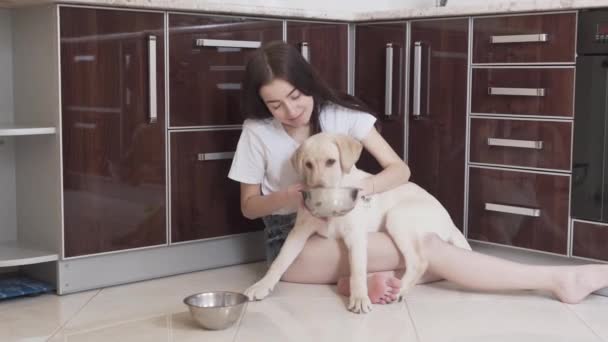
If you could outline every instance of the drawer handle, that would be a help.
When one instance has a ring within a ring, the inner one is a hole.
[[[517,96],[527,96],[542,97],[546,94],[545,88],[515,88],[493,87],[488,87],[488,95],[494,95]]]
[[[240,83],[219,83],[216,85],[218,89],[223,90],[241,90],[242,88],[242,84]]]
[[[309,62],[310,62],[310,50],[308,42],[301,42],[300,46],[300,50],[301,54],[306,61]]]
[[[539,217],[541,213],[540,209],[515,206],[505,205],[493,203],[485,203],[485,211],[492,211],[497,212],[514,214],[518,215],[534,217]]]
[[[217,152],[213,153],[199,153],[196,158],[200,161],[219,160],[225,160],[232,159],[234,156],[235,152]]]
[[[393,43],[386,43],[386,54],[385,77],[385,116],[392,116],[392,106],[393,84],[393,58],[394,54],[393,49]]]
[[[157,55],[157,37],[152,35],[148,37],[148,76],[149,94],[148,98],[149,102],[149,123],[152,124],[157,123],[158,119],[157,102],[157,76],[156,72],[157,66],[156,53]]]
[[[415,42],[414,47],[414,59],[413,82],[413,106],[412,115],[415,117],[420,117],[421,113],[421,95],[422,61],[422,42]]]
[[[251,41],[229,40],[205,39],[195,39],[195,46],[200,47],[214,47],[237,48],[258,48],[262,45],[260,41]]]
[[[513,147],[518,148],[535,149],[539,150],[543,148],[543,141],[520,140],[512,139],[488,138],[486,143],[491,146]]]
[[[509,35],[491,36],[491,43],[494,44],[519,43],[538,42],[548,42],[548,34],[544,33],[540,34],[531,34],[513,35]]]

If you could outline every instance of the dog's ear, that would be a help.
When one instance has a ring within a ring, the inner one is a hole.
[[[302,174],[302,152],[301,154],[302,149],[302,145],[300,145],[296,150],[292,156],[291,159],[291,163],[294,169],[299,176],[303,175]]]
[[[357,140],[349,136],[345,135],[336,135],[335,140],[334,140],[340,152],[340,160],[342,171],[345,173],[349,173],[353,166],[359,158],[361,154],[362,150],[362,144]]]

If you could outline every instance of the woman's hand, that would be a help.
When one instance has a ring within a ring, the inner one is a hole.
[[[357,187],[361,189],[359,192],[359,196],[369,196],[375,193],[373,177],[375,176],[371,176],[366,178],[362,179]]]
[[[287,188],[281,191],[284,198],[285,208],[298,209],[303,203],[303,197],[300,191],[304,189],[304,185],[300,183],[296,183],[287,187]]]

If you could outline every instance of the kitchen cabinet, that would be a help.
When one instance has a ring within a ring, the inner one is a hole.
[[[473,18],[473,62],[471,66],[471,93],[469,169],[469,189],[467,238],[568,256],[570,247],[569,201],[572,158],[571,154],[574,106],[576,13],[561,13]]]
[[[468,18],[416,21],[411,22],[410,69],[410,108],[408,118],[408,164],[411,170],[411,180],[425,189],[434,196],[445,206],[457,227],[463,230],[465,179],[465,161],[467,101],[468,31]]]
[[[165,125],[164,94],[164,17],[162,13],[64,7],[60,12],[61,90],[63,165],[64,228],[65,257],[71,257],[161,245],[166,244]]]
[[[380,133],[400,156],[404,157],[405,127],[405,61],[406,23],[371,24],[360,24],[356,25],[355,64],[355,85],[354,95],[364,102],[378,119],[376,127]],[[368,152],[364,151],[357,165],[361,169],[373,173],[381,172],[382,168]]]
[[[605,226],[576,221],[569,227],[568,199],[571,174],[570,157],[574,68],[574,12],[490,17],[355,23],[355,49],[348,50],[348,24],[193,13],[61,5],[23,7],[13,11],[15,124],[0,127],[0,136],[37,135],[7,138],[15,146],[16,218],[16,237],[0,244],[0,267],[36,264],[32,270],[55,283],[60,294],[264,259],[262,222],[246,220],[240,213],[238,184],[226,178],[242,123],[239,100],[246,59],[257,45],[284,38],[303,52],[329,85],[341,91],[348,87],[348,63],[354,62],[354,94],[366,103],[377,118],[377,129],[412,168],[412,180],[428,190],[447,208],[458,228],[463,227],[463,200],[468,198],[468,237],[475,240],[597,260],[608,260],[601,245],[607,236]],[[381,167],[367,154],[357,166],[376,173]],[[512,42],[523,35],[539,42]],[[470,26],[475,40],[468,41]],[[465,110],[470,95],[470,112]],[[500,43],[490,43],[495,35]]]
[[[171,161],[171,242],[175,243],[237,234],[261,230],[264,226],[260,220],[250,220],[243,217],[240,208],[240,184],[227,177],[232,161],[233,155],[241,132],[240,128],[226,130],[194,131],[170,131]]]
[[[170,113],[169,128],[238,125],[242,124],[243,120],[240,104],[242,84],[247,60],[251,52],[266,42],[283,39],[283,28],[282,21],[233,17],[180,14],[169,14],[169,73]]]
[[[329,23],[317,22],[297,21],[287,20],[286,27],[287,42],[300,50],[302,54],[316,70],[321,78],[332,88],[346,93],[348,85],[348,24],[344,23]]]
[[[235,150],[243,120],[240,104],[242,85],[246,64],[251,52],[263,44],[283,38],[283,21],[234,17],[182,14],[169,14],[170,103],[170,127],[171,217],[170,235],[172,244],[258,231],[264,228],[259,220],[252,221],[243,217],[240,208],[240,188],[238,183],[227,178],[232,156]]]

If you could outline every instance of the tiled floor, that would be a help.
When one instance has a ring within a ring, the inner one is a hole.
[[[545,293],[529,292],[492,294],[467,292],[447,282],[419,286],[410,294],[405,302],[382,306],[377,304],[371,313],[364,315],[352,314],[345,309],[346,300],[336,294],[334,286],[280,283],[271,296],[264,301],[248,303],[244,314],[234,327],[221,331],[205,331],[193,324],[181,299],[192,293],[218,289],[241,291],[261,276],[266,268],[261,262],[206,271],[64,296],[47,295],[0,302],[0,341],[111,341],[247,341],[380,341],[464,341],[468,342],[507,341],[525,342],[530,341],[608,341],[608,297],[591,296],[579,305],[566,305],[551,298]]]

